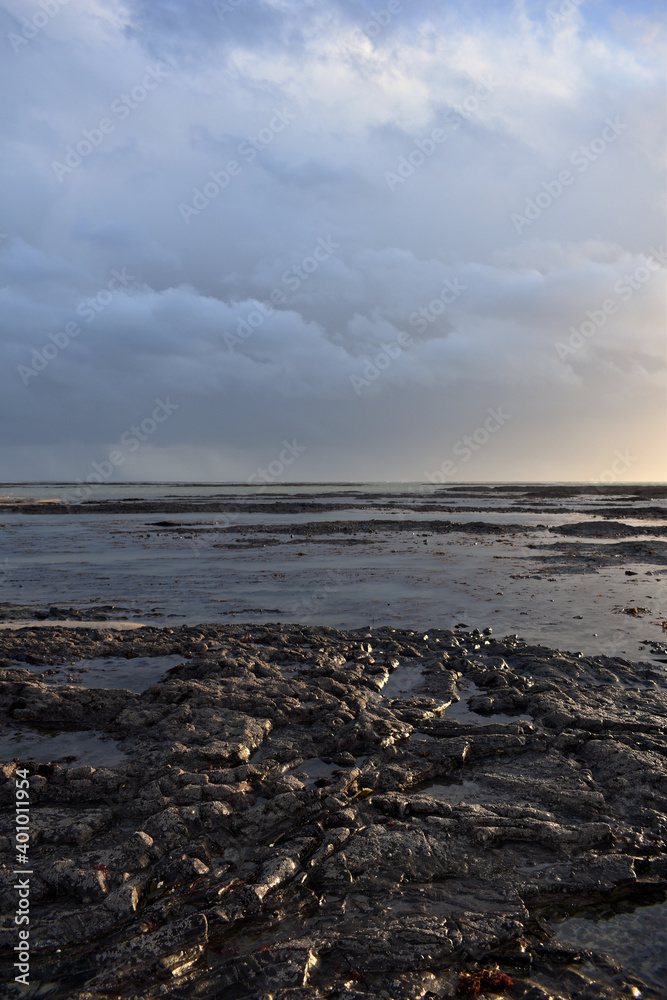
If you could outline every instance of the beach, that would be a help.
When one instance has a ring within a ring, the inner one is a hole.
[[[0,622],[66,619],[173,623],[282,621],[347,628],[385,624],[408,629],[461,623],[569,650],[643,658],[649,641],[662,638],[660,623],[667,615],[664,568],[667,564],[666,487],[642,484],[451,486],[370,483],[366,484],[298,484],[262,487],[195,484],[126,484],[77,487],[45,484],[1,488]],[[623,608],[643,609],[627,615]]]
[[[28,882],[30,987],[9,983],[7,996],[187,998],[443,998],[492,992],[530,999],[659,997],[665,980],[667,787],[665,780],[665,488],[643,485],[424,488],[399,484],[290,486],[261,493],[244,487],[123,486],[76,504],[58,486],[6,487],[0,519],[8,562],[3,576],[0,639],[0,706],[4,856],[2,945],[9,955],[17,943],[17,886]],[[16,842],[17,815],[28,834]]]
[[[446,3],[393,0],[11,1],[0,14],[10,56],[0,63],[5,100],[5,203],[0,224],[0,704],[0,1000],[667,1000],[667,521],[664,172],[665,18],[655,0]]]

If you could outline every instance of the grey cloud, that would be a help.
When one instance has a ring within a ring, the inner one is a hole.
[[[511,403],[513,419],[475,464],[476,476],[526,477],[551,452],[571,477],[595,475],[596,455],[626,444],[660,408],[664,266],[625,298],[614,287],[639,270],[661,237],[659,202],[662,178],[654,135],[662,76],[660,43],[575,26],[566,47],[546,31],[535,8],[531,20],[479,24],[470,16],[429,4],[414,5],[365,48],[350,48],[352,35],[376,7],[350,3],[240,3],[221,21],[210,3],[129,4],[122,19],[109,3],[98,17],[65,7],[36,38],[3,62],[3,92],[13,94],[7,129],[7,179],[0,192],[2,322],[0,411],[11,428],[0,451],[5,478],[75,477],[160,395],[171,394],[180,407],[124,472],[139,475],[142,462],[165,478],[249,475],[285,435],[310,444],[299,464],[299,477],[418,478],[492,406]],[[59,181],[52,167],[106,116],[114,128]],[[571,354],[556,349],[610,296],[619,308]],[[122,117],[112,103],[136,87],[155,60],[165,60],[166,77]],[[628,126],[581,170],[570,159],[617,116]],[[428,139],[490,77],[499,83],[439,144]],[[390,364],[357,393],[352,379],[407,334],[411,343],[389,352]],[[205,187],[233,158],[240,168],[223,191]],[[340,244],[310,270],[319,239]],[[54,356],[33,375],[18,372],[35,364],[45,345]],[[208,201],[185,222],[180,205],[195,205],[196,190]],[[554,178],[568,168],[573,180],[555,196]],[[294,118],[272,133],[270,123],[283,108]],[[130,275],[105,301],[113,272]],[[78,323],[80,331],[59,348],[67,323]],[[17,20],[1,12],[0,31],[16,30]],[[264,134],[252,159],[242,144]],[[561,436],[596,444],[566,449]],[[642,473],[656,475],[649,447]],[[526,219],[528,202],[538,204],[537,216]],[[405,173],[391,190],[385,176]],[[517,232],[512,215],[528,220]]]

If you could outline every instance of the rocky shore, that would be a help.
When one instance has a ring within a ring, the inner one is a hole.
[[[661,997],[659,959],[639,971],[605,951],[558,946],[559,919],[602,903],[634,907],[664,901],[667,884],[667,779],[665,775],[665,673],[659,665],[562,652],[461,629],[420,633],[384,628],[354,630],[267,624],[138,629],[131,632],[54,626],[0,632],[0,723],[4,732],[86,730],[116,742],[126,756],[112,766],[93,767],[85,760],[13,761],[2,766],[3,950],[10,956],[16,943],[13,804],[17,769],[30,771],[31,987],[8,982],[5,995],[100,1000],[104,998],[272,998],[276,1000],[445,998],[487,991],[525,999]],[[64,682],[59,667],[104,656],[128,659],[173,655],[183,657],[161,683],[137,693]]]

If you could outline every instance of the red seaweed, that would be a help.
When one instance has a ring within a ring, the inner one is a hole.
[[[477,997],[481,994],[490,990],[502,991],[514,985],[513,981],[510,976],[498,970],[484,968],[473,973],[461,972],[457,989],[457,995]]]

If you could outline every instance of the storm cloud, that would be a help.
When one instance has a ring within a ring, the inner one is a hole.
[[[596,479],[620,452],[631,457],[619,479],[659,479],[665,476],[664,23],[653,3],[367,3],[320,0],[174,0],[164,3],[61,0],[5,0],[1,13],[4,158],[0,231],[2,480],[75,480],[120,448],[114,479],[245,480],[294,441],[300,450],[279,479],[420,480],[444,466],[456,442],[483,426],[490,409],[502,408],[509,418],[451,474],[454,479]],[[130,452],[120,439],[150,418],[158,400],[168,400],[169,413]]]

